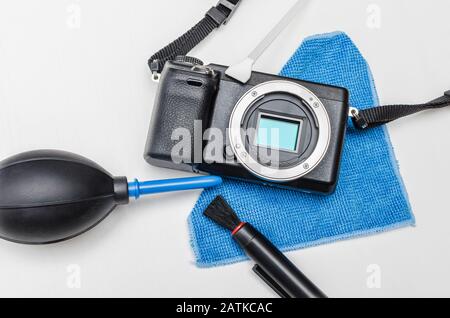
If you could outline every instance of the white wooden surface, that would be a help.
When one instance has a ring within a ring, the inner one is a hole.
[[[2,0],[0,4],[0,158],[31,149],[50,148],[70,150],[93,159],[115,174],[143,178],[165,178],[186,175],[179,172],[151,167],[144,162],[142,155],[156,87],[151,81],[145,61],[151,54],[189,28],[214,4],[215,0],[136,0],[130,1],[108,0]],[[189,242],[186,219],[200,192],[156,196],[117,210],[107,220],[90,232],[73,240],[53,246],[23,246],[0,241],[0,296],[51,296],[74,297],[83,296],[270,297],[275,294],[251,273],[251,262],[246,262],[221,268],[199,269],[194,264]],[[290,253],[290,257],[331,297],[450,296],[449,222],[450,136],[450,109],[409,118],[389,126],[396,152],[417,220],[417,227]],[[448,22],[449,1],[390,0],[314,0],[305,12],[264,55],[256,66],[258,70],[276,73],[300,44],[304,36],[342,29],[351,36],[371,65],[382,102],[387,103],[428,101],[450,88],[450,26]],[[209,62],[229,64],[241,59],[252,49],[294,2],[290,0],[277,1],[245,0],[232,21],[197,48],[193,54]],[[380,278],[380,287],[369,283],[375,278]],[[369,273],[372,269],[380,269],[380,276]]]

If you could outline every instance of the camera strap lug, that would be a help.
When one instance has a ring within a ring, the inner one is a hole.
[[[161,74],[155,71],[153,72],[152,73],[152,81],[157,82],[155,83],[159,83],[160,78]]]
[[[349,117],[351,117],[353,122],[354,122],[355,126],[360,127],[360,129],[364,129],[368,127],[368,123],[359,115],[359,111],[358,109],[354,107],[350,107],[349,110]]]

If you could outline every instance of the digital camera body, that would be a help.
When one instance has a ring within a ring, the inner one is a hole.
[[[347,89],[261,73],[253,72],[250,80],[243,84],[225,75],[226,67],[215,64],[204,66],[187,62],[171,61],[166,63],[161,75],[145,152],[145,159],[154,166],[197,172],[201,172],[279,187],[310,192],[329,194],[334,191],[338,180],[340,161],[349,112]],[[182,142],[197,151],[180,151],[180,132],[187,135]],[[209,147],[213,141],[216,147]],[[218,133],[225,137],[217,137]]]

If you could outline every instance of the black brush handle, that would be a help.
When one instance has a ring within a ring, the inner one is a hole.
[[[247,255],[257,263],[256,272],[282,296],[292,298],[326,298],[327,296],[316,286],[278,249],[265,237],[253,227],[249,224],[245,224],[238,230],[233,233],[233,237],[245,251]]]

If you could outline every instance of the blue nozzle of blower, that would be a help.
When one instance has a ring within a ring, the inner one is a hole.
[[[145,195],[168,192],[181,191],[206,188],[218,186],[222,183],[222,178],[217,176],[203,176],[199,177],[195,177],[161,180],[147,181],[141,182],[136,179],[133,181],[128,183],[128,188],[129,196],[138,199],[141,195]]]

